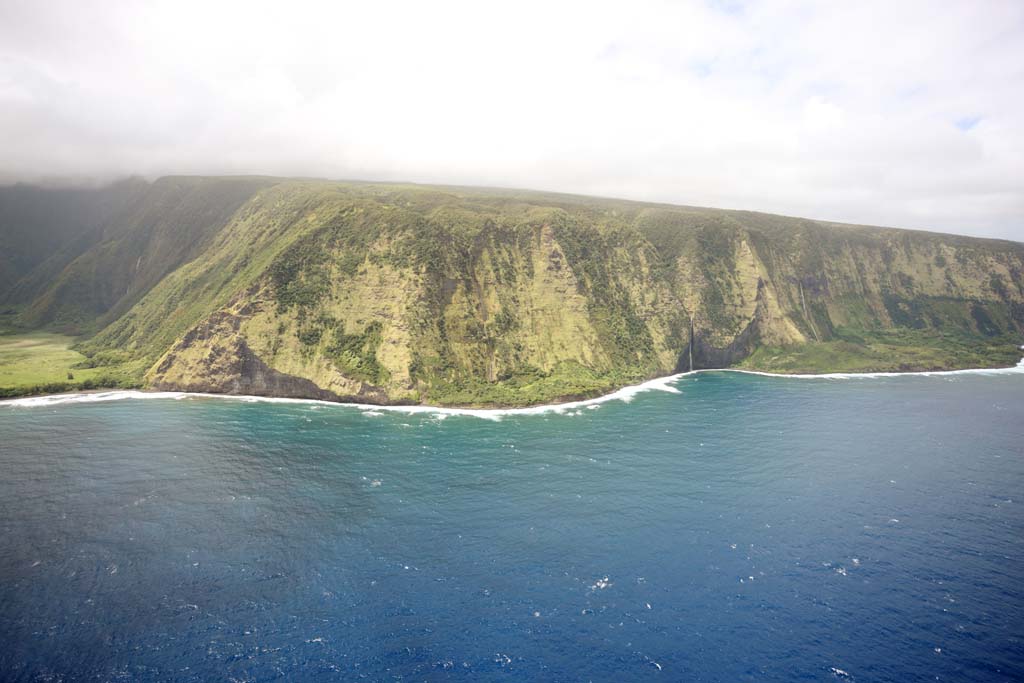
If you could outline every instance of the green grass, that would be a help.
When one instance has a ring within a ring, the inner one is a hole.
[[[74,337],[43,332],[32,332],[21,334],[0,336],[0,398],[24,395],[109,387],[121,387],[138,386],[128,367],[83,367],[90,363],[85,356],[71,348]]]
[[[789,347],[761,347],[736,366],[747,369],[783,373],[877,372],[896,371],[921,371],[1013,366],[1020,360],[1021,354],[1014,340],[1007,338],[981,339],[959,334],[901,328],[855,333],[837,330],[837,340]]]
[[[650,377],[640,371],[615,371],[608,373],[598,373],[575,362],[569,361],[559,364],[550,374],[537,371],[513,377],[507,380],[492,383],[465,377],[457,383],[440,383],[432,387],[425,397],[425,403],[432,405],[445,405],[469,407],[520,407],[539,404],[577,400],[592,398],[612,391],[623,386],[640,382]]]

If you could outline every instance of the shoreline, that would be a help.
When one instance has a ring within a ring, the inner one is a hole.
[[[160,399],[181,400],[193,398],[209,398],[250,402],[337,406],[356,409],[368,415],[381,415],[386,412],[413,414],[421,413],[442,416],[462,415],[494,420],[513,415],[563,414],[584,409],[596,409],[603,403],[618,400],[628,404],[638,394],[650,391],[663,391],[669,393],[683,393],[672,384],[685,377],[710,372],[729,372],[775,378],[817,380],[844,380],[923,376],[928,377],[938,376],[1024,374],[1024,358],[1014,366],[999,368],[973,368],[954,370],[899,372],[788,374],[733,368],[699,369],[652,379],[635,385],[628,385],[612,392],[597,397],[569,402],[510,408],[472,408],[419,405],[384,405],[329,401],[313,399],[191,392],[133,390],[96,390],[58,394],[48,394],[0,400],[0,406],[32,408],[74,403],[87,403],[134,399]]]

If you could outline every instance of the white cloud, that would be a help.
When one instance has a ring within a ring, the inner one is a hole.
[[[180,173],[260,173],[504,185],[762,210],[847,221],[918,227],[1024,239],[1024,5],[1018,2],[632,2],[374,2],[123,2],[8,2],[0,5],[0,174],[10,178]]]

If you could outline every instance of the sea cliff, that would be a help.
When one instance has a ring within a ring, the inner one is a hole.
[[[65,244],[60,258],[7,271],[6,320],[11,327],[63,330],[83,335],[77,345],[84,367],[107,368],[116,382],[158,389],[298,397],[391,404],[517,406],[594,396],[624,385],[689,369],[731,366],[777,372],[928,370],[1015,365],[1024,326],[1024,244],[818,221],[748,212],[673,206],[530,192],[256,178],[167,178],[149,184],[139,181],[96,203],[94,226],[79,229],[79,254]]]

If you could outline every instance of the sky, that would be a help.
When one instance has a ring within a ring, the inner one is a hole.
[[[805,2],[800,0],[659,2],[453,1],[287,2],[0,0],[0,182],[95,182],[136,174],[259,174],[517,187],[770,212],[857,223],[898,226],[1024,240],[1024,2],[1017,0]]]

